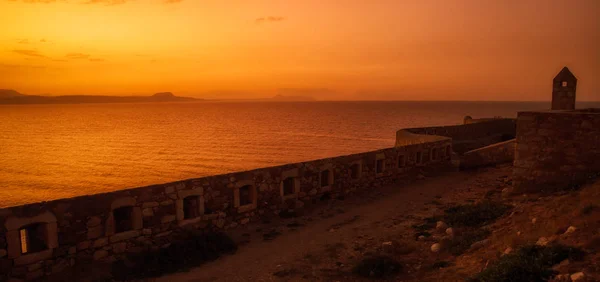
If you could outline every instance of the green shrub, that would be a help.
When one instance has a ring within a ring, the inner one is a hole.
[[[162,275],[179,271],[202,264],[204,262],[217,259],[222,254],[235,252],[237,248],[236,244],[226,235],[222,233],[218,233],[202,234],[198,232],[189,231],[182,234],[171,243],[168,247],[155,250],[146,250],[140,253],[128,255],[126,259],[114,262],[112,268],[113,279],[126,281],[140,279],[162,276]]]
[[[391,277],[396,275],[401,269],[401,265],[395,260],[389,257],[385,256],[376,256],[374,257],[369,257],[364,259],[357,265],[353,268],[353,272],[358,275],[365,277],[377,279],[382,279]]]
[[[521,248],[514,253],[504,256],[495,264],[470,279],[470,281],[477,282],[493,282],[516,281],[523,281],[540,282],[547,281],[557,274],[553,271],[552,266],[566,259],[575,260],[581,260],[585,253],[579,249],[563,245],[557,244],[556,245],[546,246],[528,245]]]
[[[485,201],[475,204],[459,205],[446,209],[443,219],[449,225],[455,227],[479,227],[492,222],[503,215],[513,207],[502,203],[490,201]]]

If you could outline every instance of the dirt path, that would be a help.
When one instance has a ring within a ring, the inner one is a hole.
[[[244,230],[236,230],[240,235],[234,235],[247,241],[234,255],[227,256],[188,271],[161,277],[155,281],[301,281],[330,280],[332,276],[326,278],[327,267],[323,267],[323,260],[333,261],[332,272],[336,266],[343,267],[351,262],[335,262],[337,249],[360,250],[359,244],[371,242],[376,245],[400,232],[410,232],[410,226],[416,217],[429,216],[442,208],[443,202],[464,202],[474,195],[472,190],[477,190],[478,197],[487,191],[483,187],[510,173],[508,168],[496,168],[477,172],[453,172],[442,176],[426,179],[404,186],[391,186],[377,191],[373,191],[341,201],[335,201],[300,218],[286,220],[282,228],[276,229],[281,234],[272,240],[264,241],[265,226],[258,224],[247,225]],[[303,263],[304,268],[298,269],[298,263]]]

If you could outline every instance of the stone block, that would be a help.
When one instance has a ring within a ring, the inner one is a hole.
[[[98,251],[94,252],[93,257],[94,260],[100,260],[107,257],[109,255],[108,251],[104,250],[96,250]]]
[[[92,216],[94,217],[90,217],[87,222],[87,226],[88,228],[98,226],[101,224],[101,218],[96,216]]]
[[[142,208],[146,209],[147,208],[152,208],[160,206],[158,202],[146,202],[142,204]]]
[[[133,230],[125,232],[119,233],[118,233],[110,237],[109,241],[112,243],[113,243],[134,238],[140,236],[140,231],[136,230]]]
[[[94,239],[98,238],[102,236],[104,232],[104,228],[101,224],[100,226],[96,226],[91,228],[88,228],[87,237],[89,239]]]
[[[104,238],[100,238],[96,240],[95,240],[92,246],[94,247],[92,248],[99,248],[107,245],[109,240],[107,237],[102,237]]]

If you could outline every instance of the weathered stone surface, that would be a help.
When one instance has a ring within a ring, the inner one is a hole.
[[[6,256],[7,255],[7,251],[4,249],[0,249],[0,258],[2,258]]]
[[[118,233],[110,237],[109,241],[112,243],[113,243],[134,238],[140,236],[140,231],[136,230],[131,230],[133,231],[121,232],[123,233]]]
[[[600,174],[600,162],[594,160],[600,159],[600,142],[595,142],[590,140],[600,140],[600,110],[592,109],[588,110],[568,111],[520,112],[517,121],[517,132],[515,157],[513,175],[513,184],[516,193],[543,192],[549,192],[567,189],[577,186]]]
[[[104,227],[101,225],[98,226],[90,228],[88,228],[87,237],[87,239],[94,239],[100,237],[104,234]]]
[[[109,253],[105,250],[98,250],[94,252],[93,257],[94,260],[99,260],[107,257]]]
[[[98,239],[93,242],[93,248],[99,248],[107,245],[109,240],[108,239],[107,237],[103,237]]]

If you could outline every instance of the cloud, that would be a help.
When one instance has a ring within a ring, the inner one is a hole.
[[[21,1],[25,3],[43,3],[47,4],[50,3],[57,2],[57,0],[22,0]],[[9,0],[9,1],[16,2],[21,0]],[[61,2],[65,2],[65,0],[61,0]]]
[[[270,16],[266,17],[263,17],[255,19],[255,23],[257,24],[268,23],[280,22],[285,20],[285,17],[277,16]]]
[[[130,1],[131,0],[88,0],[88,1],[83,3],[88,4],[103,4],[108,6],[115,5],[119,5],[124,4]]]
[[[170,4],[179,3],[183,2],[183,0],[164,0],[165,5],[166,4]]]
[[[44,55],[39,53],[38,51],[34,50],[25,50],[19,49],[17,50],[13,50],[13,52],[23,55],[28,56],[35,57],[48,58]]]
[[[92,62],[102,62],[106,61],[104,59],[94,58],[90,58],[89,61]]]
[[[65,56],[65,57],[69,59],[87,59],[91,56],[89,54],[79,53],[70,53]]]

